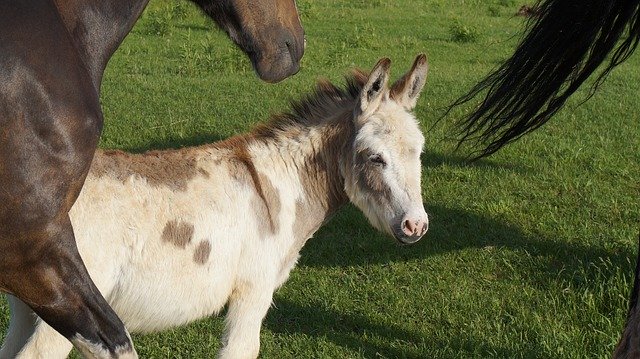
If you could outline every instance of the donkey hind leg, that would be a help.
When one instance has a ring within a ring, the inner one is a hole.
[[[252,288],[244,287],[235,290],[230,299],[229,305],[225,321],[225,333],[223,341],[223,347],[219,354],[219,359],[252,359],[258,357],[260,346],[260,331],[263,320],[272,302],[273,288]]]
[[[37,359],[49,359],[66,358],[72,348],[72,344],[65,338],[38,317],[31,308],[14,296],[8,295],[8,299],[11,315],[9,327],[7,336],[0,351],[0,358]]]
[[[73,343],[86,358],[137,358],[132,342],[122,322],[100,293],[90,277],[77,250],[70,221],[67,216],[60,225],[49,225],[48,230],[38,237],[23,238],[24,241],[33,241],[39,244],[37,253],[30,253],[26,259],[37,258],[29,261],[30,265],[21,267],[10,288],[13,293],[32,308],[35,313],[61,334]]]

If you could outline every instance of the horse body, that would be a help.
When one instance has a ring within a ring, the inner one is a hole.
[[[92,340],[102,334],[111,341],[107,344],[114,356],[133,352],[127,333],[114,312],[101,309],[109,307],[91,281],[75,248],[73,232],[66,214],[80,191],[102,128],[102,117],[96,88],[76,52],[76,47],[56,13],[55,4],[43,1],[25,2],[8,1],[0,5],[3,35],[0,48],[0,124],[2,139],[0,143],[0,208],[0,252],[4,253],[0,261],[0,288],[21,298],[67,337],[77,340],[76,333]],[[83,323],[69,319],[78,313],[88,319]],[[26,13],[31,16],[19,16]]]
[[[314,97],[297,105],[298,118],[284,116],[248,135],[240,136],[215,144],[192,148],[136,154],[113,151],[98,151],[80,196],[70,212],[80,251],[94,282],[130,331],[138,332],[156,331],[183,324],[216,313],[228,302],[224,347],[220,356],[228,358],[249,358],[258,356],[260,324],[271,303],[273,292],[285,282],[296,263],[302,246],[333,213],[350,201],[361,209],[375,227],[394,236],[403,243],[414,243],[427,231],[427,221],[420,195],[420,153],[424,140],[415,119],[408,111],[423,85],[426,68],[424,57],[419,57],[412,71],[410,83],[396,86],[396,99],[390,99],[382,80],[388,70],[388,61],[377,67],[368,82],[364,76],[350,91],[342,91],[325,83]],[[16,298],[11,297],[12,329],[4,345],[25,356],[66,357],[71,344],[40,320],[25,320],[31,311]],[[376,92],[380,97],[363,106],[365,111],[353,110],[357,104],[367,102],[363,97]],[[400,96],[411,91],[410,99]]]
[[[15,295],[78,347],[85,356],[98,358],[136,356],[124,326],[101,295],[89,276],[76,247],[73,230],[68,214],[84,183],[103,126],[103,118],[99,102],[100,83],[106,64],[142,12],[148,1],[98,0],[7,0],[0,4],[0,162],[0,271],[0,290]],[[260,77],[274,83],[296,72],[303,49],[303,35],[294,1],[263,1],[227,0],[198,3],[232,38],[249,56]],[[16,354],[5,348],[2,357]]]

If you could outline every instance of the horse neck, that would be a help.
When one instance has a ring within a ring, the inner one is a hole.
[[[107,63],[109,59],[130,31],[146,6],[149,0],[54,0],[63,21],[75,45],[79,55],[82,59],[92,79],[94,86],[99,93],[101,80]]]

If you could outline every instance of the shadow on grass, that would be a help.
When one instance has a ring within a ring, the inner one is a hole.
[[[618,248],[612,250],[578,243],[569,243],[524,233],[516,227],[463,210],[435,205],[426,206],[431,220],[429,231],[421,241],[411,246],[402,246],[397,244],[394,239],[384,237],[371,226],[358,209],[350,205],[345,207],[307,243],[303,249],[300,264],[313,267],[332,266],[349,266],[427,258],[434,255],[471,248],[499,247],[525,251],[532,256],[546,256],[555,259],[558,264],[577,265],[579,261],[592,261],[599,258],[607,260],[618,267],[633,269],[626,258],[634,258],[633,254]],[[550,268],[556,277],[558,268]]]
[[[531,343],[529,353],[516,352],[512,350],[490,344],[480,338],[475,338],[468,333],[454,337],[448,337],[446,341],[439,342],[431,338],[427,339],[417,334],[402,328],[397,325],[379,324],[362,315],[341,313],[325,307],[320,303],[316,303],[306,306],[281,298],[276,298],[275,302],[277,307],[270,310],[265,319],[263,325],[274,333],[284,335],[294,333],[302,334],[311,337],[322,337],[342,347],[351,349],[362,354],[366,358],[425,358],[425,349],[432,348],[444,348],[451,353],[476,353],[480,355],[491,353],[492,357],[507,358],[512,358],[530,355],[535,356],[538,351],[535,343]],[[421,349],[409,349],[404,345],[397,348],[394,343],[413,343]],[[448,357],[441,353],[438,357]],[[457,358],[460,356],[449,356]]]
[[[304,306],[286,299],[276,297],[275,302],[277,308],[272,308],[268,313],[263,325],[274,333],[281,334],[299,333],[311,337],[320,337],[325,338],[335,344],[363,354],[367,358],[425,358],[425,353],[421,350],[407,348],[405,343],[411,343],[418,347],[424,347],[425,340],[429,341],[427,346],[431,348],[444,348],[453,353],[490,353],[494,356],[508,358],[524,355],[505,348],[497,347],[475,338],[468,334],[454,338],[448,338],[446,342],[434,342],[433,338],[426,338],[395,325],[377,323],[363,315],[341,313],[325,307],[319,302]],[[532,344],[530,350],[532,354],[536,352],[536,345]],[[399,342],[405,344],[400,347],[393,345]]]
[[[575,275],[590,262],[597,262],[602,257],[631,276],[633,255],[625,249],[614,250],[558,241],[526,234],[515,227],[465,211],[435,205],[429,208],[432,226],[424,239],[414,246],[402,246],[395,244],[393,239],[383,237],[372,228],[355,207],[347,206],[304,247],[299,266],[318,267],[344,267],[407,261],[426,258],[443,253],[460,251],[471,248],[499,247],[527,253],[533,257],[540,256],[550,260],[535,261],[542,263],[526,280],[526,284],[540,288],[548,288],[560,277],[579,286],[597,285],[596,279]],[[489,353],[497,357],[533,357],[543,351],[533,342],[526,353],[516,352],[512,348],[500,347],[479,338],[475,338],[468,333],[454,335],[446,340],[429,338],[429,343],[425,344],[426,339],[397,325],[382,324],[370,318],[352,313],[343,313],[325,306],[321,302],[304,305],[276,296],[276,308],[269,312],[265,324],[270,330],[280,333],[299,333],[313,337],[323,337],[336,344],[363,353],[365,357],[420,358],[425,356],[418,348],[445,348],[452,353],[473,353],[482,356]],[[396,346],[398,342],[412,343],[416,350],[406,345]]]

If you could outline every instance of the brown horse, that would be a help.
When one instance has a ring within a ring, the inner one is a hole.
[[[124,325],[101,295],[89,276],[78,252],[68,212],[79,194],[96,149],[103,121],[99,100],[101,79],[108,60],[127,34],[147,4],[148,0],[3,0],[0,5],[0,145],[0,290],[17,296],[54,328],[72,342],[85,356],[93,358],[137,357]],[[258,75],[266,81],[275,82],[297,72],[304,47],[303,32],[294,0],[194,0],[229,36],[249,57]]]

